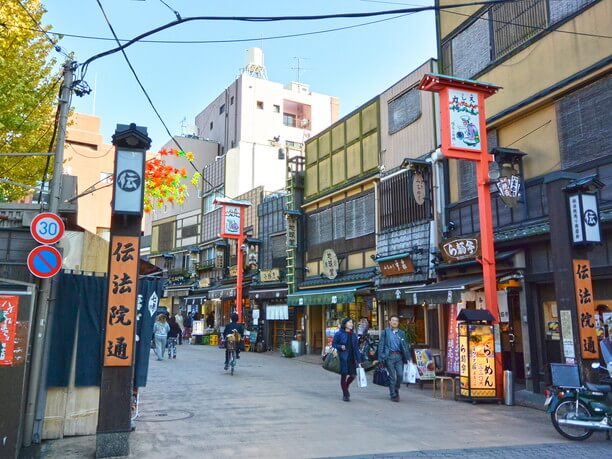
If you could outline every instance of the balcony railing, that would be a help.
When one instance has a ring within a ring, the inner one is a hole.
[[[215,268],[215,261],[216,260],[213,259],[209,260],[205,260],[201,262],[195,264],[195,267],[196,271],[197,271],[209,270]]]

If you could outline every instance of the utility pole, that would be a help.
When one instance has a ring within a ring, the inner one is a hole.
[[[27,447],[33,443],[40,443],[42,432],[46,399],[46,376],[53,318],[55,282],[50,277],[42,280],[40,288],[39,302],[36,313],[34,338],[25,419],[25,424],[23,444]],[[76,62],[68,58],[63,68],[63,80],[59,100],[59,114],[53,173],[50,189],[48,211],[52,213],[58,213],[61,196],[61,183],[66,133]]]

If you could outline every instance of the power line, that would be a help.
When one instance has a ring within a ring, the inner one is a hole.
[[[122,48],[121,51],[131,71],[144,94],[167,133],[180,150],[185,151],[170,131],[151,99],[147,91],[144,87],[140,80],[125,51]],[[119,44],[117,36],[111,23],[100,1],[101,0],[95,0],[99,6],[107,24],[111,32]],[[201,173],[192,161],[188,159],[189,162],[196,172]],[[213,185],[202,176],[202,179],[211,186]]]
[[[515,0],[492,0],[490,1],[479,1],[461,4],[446,5],[440,6],[424,6],[392,10],[379,11],[356,13],[342,13],[322,15],[296,16],[269,16],[265,17],[245,16],[199,16],[183,18],[163,25],[141,34],[122,45],[98,54],[91,57],[81,64],[83,76],[86,72],[87,68],[90,63],[100,58],[123,50],[147,37],[180,24],[195,21],[227,21],[250,22],[272,22],[295,21],[309,21],[331,19],[369,17],[395,15],[428,11],[432,11],[466,7],[471,6],[498,4],[515,2]]]
[[[57,52],[64,55],[65,57],[69,57],[58,44],[56,40],[55,43],[48,33],[44,29],[38,21],[28,9],[22,4],[20,0],[16,0],[17,4],[22,8],[38,28],[37,30],[43,34]]]
[[[319,30],[299,33],[278,35],[263,37],[242,38],[236,39],[210,40],[148,40],[144,39],[139,41],[140,43],[161,44],[220,44],[229,43],[252,42],[301,37],[327,33],[351,29],[393,20],[415,14],[413,13],[407,13],[386,18],[352,25]],[[113,38],[54,32],[49,32],[49,33],[64,37],[104,41],[117,41]],[[122,42],[126,43],[130,41],[129,39],[118,39]],[[19,28],[31,30],[37,30],[29,28],[12,26],[15,28]]]
[[[168,9],[174,13],[177,19],[177,20],[181,20],[181,17],[179,13],[165,2],[164,0],[159,0],[162,4],[166,6]]]

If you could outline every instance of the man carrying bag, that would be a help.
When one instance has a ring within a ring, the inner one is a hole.
[[[410,359],[410,352],[405,333],[399,329],[399,317],[394,315],[389,318],[389,326],[383,332],[380,341],[378,351],[378,358],[380,362],[384,364],[389,374],[389,389],[391,401],[399,402],[399,391],[402,381],[404,363],[407,364]]]

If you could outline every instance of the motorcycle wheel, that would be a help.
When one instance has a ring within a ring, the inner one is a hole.
[[[582,427],[578,427],[563,425],[559,425],[558,420],[561,419],[574,419],[576,416],[576,409],[575,400],[565,400],[559,404],[553,413],[551,413],[551,421],[556,430],[564,437],[570,440],[577,441],[582,441],[588,439],[595,431]],[[592,415],[588,407],[583,403],[579,401],[578,404],[578,415],[588,417],[592,416]]]

